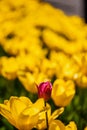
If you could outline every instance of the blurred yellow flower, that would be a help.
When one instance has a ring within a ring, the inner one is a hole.
[[[37,88],[35,84],[40,84],[41,82],[46,80],[47,79],[48,79],[46,75],[47,74],[45,74],[42,72],[37,72],[33,73],[20,70],[17,72],[17,74],[18,78],[23,85],[27,91],[34,93],[37,93]]]
[[[58,66],[54,69],[56,69],[56,75],[58,78],[73,79],[74,75],[78,72],[79,68],[75,61],[73,60],[74,59],[69,57],[69,56],[62,52],[51,51],[50,56],[52,62],[54,62],[55,61],[57,65]]]
[[[46,111],[45,107],[44,106],[44,99],[41,98],[37,100],[34,104],[31,102],[29,98],[25,97],[21,96],[23,97],[13,97],[13,96],[9,99],[11,100],[6,100],[5,99],[4,104],[0,104],[0,114],[5,117],[8,121],[18,129],[21,130],[29,130],[31,129],[38,123],[39,119],[39,115],[45,111]]]
[[[11,57],[12,58],[8,58],[4,56],[5,57],[1,57],[0,60],[0,67],[1,75],[8,79],[15,79],[17,75],[18,67],[18,65],[15,58]]]
[[[57,63],[50,60],[51,59],[43,58],[42,63],[42,65],[40,67],[43,72],[50,78],[51,78],[55,75],[56,71],[56,69],[58,66],[58,64]]]
[[[69,17],[70,21],[74,23],[73,24],[77,27],[81,27],[79,28],[84,27],[85,22],[84,19],[78,16],[74,15],[73,15]]]
[[[38,68],[40,64],[40,59],[35,57],[38,57],[32,54],[34,53],[28,54],[24,54],[20,53],[22,54],[18,56],[17,57],[16,59],[19,66],[19,70],[23,69],[22,70],[24,69],[27,73],[27,71],[33,73],[33,72],[37,72]]]
[[[57,106],[67,106],[69,104],[73,97],[75,93],[75,86],[72,80],[65,81],[62,79],[56,79],[53,84],[52,93],[52,95],[51,95],[54,102]]]
[[[87,52],[83,52],[85,53],[81,53],[75,54],[74,53],[73,58],[78,65],[79,70],[78,71],[74,76],[74,79],[79,87],[83,87],[86,88],[87,86]]]
[[[87,130],[87,126],[83,129],[86,130]]]

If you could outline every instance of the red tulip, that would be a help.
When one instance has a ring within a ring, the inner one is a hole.
[[[45,101],[49,100],[51,96],[52,86],[52,84],[48,81],[44,82],[43,82],[38,85],[37,84],[38,94],[39,99],[40,98],[44,98]]]

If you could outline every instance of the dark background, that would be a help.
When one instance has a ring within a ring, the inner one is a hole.
[[[87,23],[87,0],[84,0],[84,15],[86,23]]]

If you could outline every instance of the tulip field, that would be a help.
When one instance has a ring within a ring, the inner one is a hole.
[[[0,0],[0,130],[87,130],[87,25],[84,19],[76,15],[70,16],[66,14],[60,9],[56,8],[43,0]]]

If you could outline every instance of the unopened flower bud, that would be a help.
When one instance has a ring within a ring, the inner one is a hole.
[[[51,96],[52,86],[52,84],[48,81],[40,83],[37,87],[38,91],[38,97],[40,98],[44,98],[45,101],[49,100]]]

